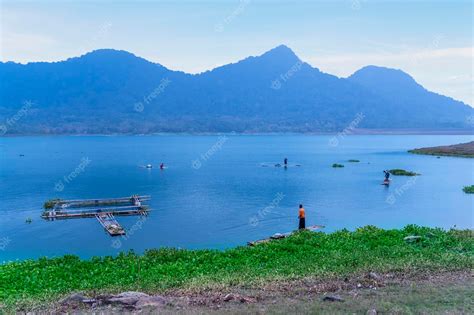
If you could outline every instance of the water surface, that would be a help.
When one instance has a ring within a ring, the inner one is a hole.
[[[20,137],[0,138],[0,261],[70,254],[75,254],[85,258],[97,255],[113,255],[121,251],[133,249],[137,252],[156,247],[212,248],[221,249],[236,246],[280,232],[291,231],[297,227],[297,205],[302,202],[306,209],[308,225],[323,224],[328,232],[343,228],[351,229],[370,224],[385,228],[398,228],[412,223],[427,226],[473,228],[473,196],[462,193],[462,186],[473,184],[473,159],[412,155],[405,151],[412,148],[473,141],[473,136],[348,136],[332,141],[333,136],[250,136],[230,135],[225,137],[213,136],[102,136]],[[152,196],[151,206],[153,210],[148,217],[118,217],[119,222],[130,231],[126,238],[111,238],[95,219],[81,219],[47,222],[40,218],[43,201],[55,197],[67,199],[119,197],[145,193]],[[383,169],[402,168],[422,173],[418,178],[394,177],[391,187],[382,186]],[[262,167],[262,163],[281,163],[284,157],[301,166],[288,168]],[[161,172],[157,166],[162,161],[169,167]],[[138,167],[149,163],[156,166],[151,170]],[[334,163],[342,163],[346,167],[337,169],[330,167]],[[361,163],[348,163],[347,159],[359,159]],[[32,224],[25,223],[26,218],[33,218]]]

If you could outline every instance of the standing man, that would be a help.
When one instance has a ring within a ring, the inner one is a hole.
[[[302,204],[300,204],[299,207],[299,229],[305,229],[305,209],[304,209]]]

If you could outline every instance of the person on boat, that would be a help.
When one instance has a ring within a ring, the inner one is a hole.
[[[161,163],[160,165],[160,169],[163,170],[164,168],[164,163]]]
[[[286,167],[288,164],[288,160],[286,157],[284,160],[284,166]]]
[[[389,171],[385,170],[383,171],[385,175],[385,181],[389,181],[390,173]]]
[[[299,229],[305,229],[305,209],[304,209],[302,204],[300,204],[299,207],[299,216],[298,214],[299,220]]]

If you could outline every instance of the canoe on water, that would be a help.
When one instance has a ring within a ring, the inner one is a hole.
[[[301,164],[288,164],[286,165],[282,163],[261,163],[260,166],[263,167],[279,167],[283,168],[296,167],[301,167]]]
[[[258,244],[269,242],[272,240],[281,239],[285,238],[298,231],[299,230],[294,231],[285,233],[277,233],[273,235],[268,238],[263,239],[250,242],[247,243],[248,246],[254,246]],[[326,226],[320,225],[312,225],[314,226],[309,226],[305,228],[306,230],[313,231],[319,230],[324,228]]]

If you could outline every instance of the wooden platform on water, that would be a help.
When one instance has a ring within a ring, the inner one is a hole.
[[[105,214],[96,214],[96,217],[99,222],[110,235],[113,236],[125,235],[125,231],[122,226],[118,223],[113,215],[109,213]]]
[[[85,218],[92,218],[99,214],[111,214],[117,216],[143,215],[147,215],[151,209],[146,206],[122,206],[124,207],[95,208],[79,210],[55,210],[55,209],[44,211],[41,218],[48,219],[62,219]]]
[[[115,218],[115,216],[127,216],[138,215],[142,216],[147,215],[151,210],[144,202],[151,200],[151,196],[145,196],[133,195],[129,197],[101,199],[67,200],[60,200],[54,201],[52,208],[44,210],[41,216],[43,219],[50,220],[70,219],[81,218],[96,218],[108,233],[112,236],[124,235],[126,233],[124,229]]]
[[[145,202],[151,200],[151,196],[147,195],[134,195],[136,196],[114,198],[96,199],[89,199],[67,200],[58,200],[54,203],[56,207],[71,208],[84,207],[94,207],[120,205],[133,205],[135,201],[134,197],[135,198],[139,198],[140,202]]]

